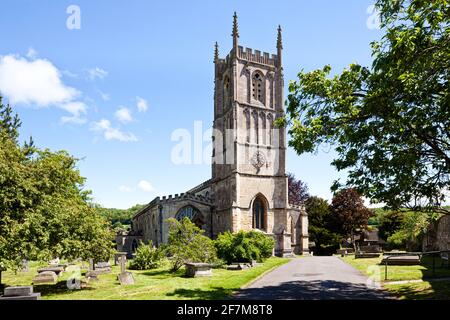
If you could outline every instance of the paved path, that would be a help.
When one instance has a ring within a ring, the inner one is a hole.
[[[236,294],[235,299],[264,299],[268,300],[279,299],[306,299],[310,300],[323,299],[385,299],[390,297],[384,290],[372,288],[367,285],[368,278],[363,275],[357,270],[337,257],[313,257],[297,258],[267,274]]]

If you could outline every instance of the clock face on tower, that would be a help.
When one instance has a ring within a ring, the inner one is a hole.
[[[266,159],[264,153],[260,151],[256,151],[251,160],[252,165],[259,170],[266,162]]]

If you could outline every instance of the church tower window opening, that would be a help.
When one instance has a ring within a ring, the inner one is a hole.
[[[252,86],[252,91],[253,99],[254,99],[262,103],[264,103],[263,94],[263,77],[260,72],[256,72],[253,77]]]

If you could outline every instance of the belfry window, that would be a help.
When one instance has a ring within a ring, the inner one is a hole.
[[[254,77],[253,75],[252,87],[252,91],[253,99],[258,100],[256,101],[264,102],[263,99],[263,78],[261,74],[259,73],[255,73]]]

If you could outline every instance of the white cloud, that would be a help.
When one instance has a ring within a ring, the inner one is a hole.
[[[80,93],[75,89],[64,85],[61,80],[61,75],[58,69],[49,61],[41,59],[30,61],[24,58],[11,55],[0,57],[0,91],[7,96],[12,104],[18,104],[22,103],[27,105],[34,104],[43,107],[54,105],[59,105],[73,100]]]
[[[137,107],[139,112],[146,112],[148,109],[148,102],[144,99],[140,97],[136,97],[137,103]]]
[[[97,78],[102,80],[103,79],[108,75],[108,72],[98,67],[97,67],[90,69],[86,70],[87,72],[87,78],[92,81],[96,80]]]
[[[87,113],[87,105],[81,102],[75,100],[81,93],[74,88],[65,85],[61,79],[61,73],[50,61],[43,59],[36,59],[37,53],[33,48],[30,48],[26,58],[14,55],[0,56],[0,92],[8,98],[10,103],[15,104],[34,105],[32,106],[43,107],[55,106],[68,112],[71,116],[63,116],[60,120],[64,123],[69,123],[81,124],[87,122],[81,116]]]
[[[87,122],[87,119],[81,117],[87,113],[87,106],[82,102],[70,102],[65,104],[61,105],[61,108],[73,115],[71,116],[63,116],[61,119],[62,123],[64,123],[83,124]]]
[[[133,116],[132,118],[131,112],[128,108],[124,107],[120,107],[115,113],[115,117],[121,122],[124,123],[128,123],[133,121]]]
[[[138,141],[137,137],[134,134],[130,133],[126,133],[117,128],[113,128],[110,121],[106,119],[102,119],[102,120],[93,123],[91,127],[91,130],[96,131],[102,133],[105,139],[108,140],[115,140],[123,142],[133,142]]]
[[[119,187],[119,191],[128,193],[133,191],[133,188],[132,188],[128,186],[123,185]]]
[[[70,78],[74,78],[74,79],[78,78],[78,75],[68,70],[63,70],[62,73],[63,75],[68,77]]]
[[[151,183],[145,180],[141,180],[138,184],[138,188],[145,192],[153,192],[155,190],[151,184]]]
[[[27,52],[26,57],[32,60],[36,59],[38,57],[38,53],[34,48],[30,47]]]

